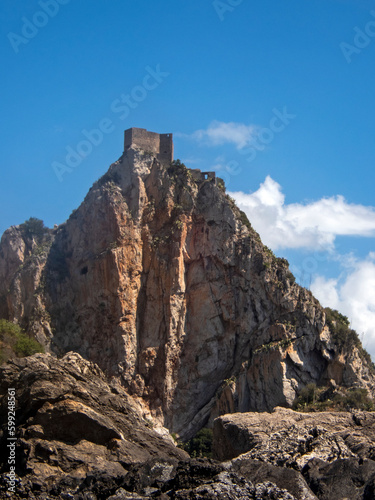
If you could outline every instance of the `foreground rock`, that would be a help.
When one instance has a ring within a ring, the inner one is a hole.
[[[130,489],[132,484],[136,484],[136,492],[143,494],[148,492],[153,497],[160,498],[209,500],[220,499],[228,500],[247,499],[253,500],[268,499],[292,500],[296,498],[286,490],[279,488],[274,484],[267,480],[255,484],[218,463],[211,460],[192,460],[188,462],[180,462],[167,481],[156,482],[150,473],[150,468],[148,464],[142,466],[131,471],[127,477],[125,485]],[[115,495],[111,500],[119,500],[124,497]]]
[[[222,416],[215,420],[214,429],[214,456],[220,460],[230,459],[247,452],[248,457],[277,465],[292,467],[300,471],[310,458],[315,457],[329,462],[338,458],[347,458],[354,457],[375,459],[375,412],[328,412],[304,413],[278,407],[271,413],[239,413]]]
[[[230,470],[245,478],[250,479],[255,483],[262,483],[268,481],[272,482],[280,488],[286,490],[298,500],[316,500],[318,497],[313,492],[304,478],[301,473],[293,469],[275,466],[267,463],[249,458],[245,454],[226,464]],[[331,499],[335,498],[332,495]]]
[[[294,500],[292,495],[266,480],[254,483],[217,462],[206,460],[190,460],[186,453],[175,446],[168,433],[163,436],[163,430],[149,428],[146,421],[140,417],[132,399],[116,384],[110,385],[99,368],[76,353],[69,353],[59,360],[48,354],[40,354],[12,361],[0,368],[1,419],[6,423],[8,388],[14,388],[16,393],[16,423],[17,433],[15,494],[11,498],[95,500],[135,498],[168,498],[183,499],[188,498],[259,499],[275,499]],[[4,424],[0,434],[1,455],[0,498],[10,498],[7,492],[9,484],[6,477],[8,452],[6,448],[8,433]]]
[[[104,472],[97,472],[89,475],[79,486],[75,486],[68,478],[58,486],[44,485],[40,482],[26,480],[18,488],[18,492],[13,498],[17,500],[24,497],[41,500],[53,500],[57,498],[68,500],[116,500],[154,498],[184,500],[190,499],[207,500],[296,500],[296,498],[286,490],[278,487],[268,480],[255,484],[233,472],[226,470],[221,464],[208,460],[201,459],[181,462],[176,466],[166,462],[153,460],[141,465],[130,468],[129,472],[125,475],[113,477]],[[1,495],[3,483],[0,477],[0,498],[8,498]]]
[[[214,456],[221,460],[228,460],[227,465],[232,471],[255,482],[261,482],[266,478],[274,483],[280,488],[285,488],[298,499],[311,500],[315,498],[326,500],[349,498],[353,500],[375,499],[375,412],[331,412],[301,413],[283,408],[276,408],[273,413],[250,413],[225,415],[215,420],[214,429]]]
[[[48,354],[39,354],[11,362],[0,368],[1,421],[6,422],[8,388],[16,388],[16,427],[17,431],[16,468],[18,475],[27,477],[26,483],[32,484],[34,489],[54,487],[63,491],[65,486],[78,486],[96,475],[105,471],[111,482],[116,485],[117,478],[122,478],[133,463],[142,463],[155,457],[173,463],[189,458],[187,454],[176,447],[166,431],[165,436],[148,426],[146,421],[141,418],[132,400],[120,386],[109,385],[100,369],[94,364],[82,359],[77,353],[68,353],[60,361]],[[1,463],[5,464],[7,460],[7,430],[3,426],[1,434]]]
[[[375,496],[374,432],[374,414],[365,412],[305,414],[278,407],[272,414],[265,413],[225,415],[214,422],[214,452],[223,462],[204,459],[190,459],[185,452],[177,448],[166,430],[153,428],[142,418],[132,398],[117,383],[109,383],[99,368],[76,353],[69,353],[59,360],[48,354],[39,354],[11,362],[0,368],[1,421],[6,422],[8,388],[15,388],[17,405],[16,422],[17,431],[15,500],[26,498],[41,500],[115,500],[148,498],[197,499],[330,500],[334,499],[369,500]],[[0,437],[1,455],[0,498],[7,498],[7,430],[4,424]]]

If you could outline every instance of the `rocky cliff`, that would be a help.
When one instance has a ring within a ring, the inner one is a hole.
[[[222,413],[271,410],[277,405],[290,406],[300,390],[309,382],[364,387],[374,394],[374,377],[360,347],[341,348],[327,324],[324,310],[310,292],[296,284],[285,260],[277,258],[265,247],[245,216],[225,193],[222,184],[212,179],[195,179],[189,170],[178,162],[168,165],[161,163],[150,153],[132,147],[127,151],[90,190],[83,202],[64,224],[36,236],[19,226],[10,228],[3,234],[0,247],[0,314],[7,319],[17,322],[44,344],[49,352],[60,355],[72,350],[98,365],[107,375],[117,380],[142,408],[143,415],[185,438],[190,437],[203,425]]]

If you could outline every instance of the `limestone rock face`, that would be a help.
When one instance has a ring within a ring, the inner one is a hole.
[[[37,252],[33,251],[25,265],[26,242],[19,228],[12,228],[3,235],[0,251],[1,309],[8,319],[18,322],[45,344],[49,352],[61,355],[72,350],[96,364],[109,376],[115,377],[142,407],[143,413],[184,438],[192,436],[203,424],[221,414],[236,411],[269,411],[277,405],[289,406],[300,389],[310,382],[353,385],[374,391],[374,378],[355,348],[346,354],[339,351],[327,326],[323,309],[310,292],[296,285],[285,260],[276,258],[261,242],[259,237],[229,197],[211,180],[197,181],[185,167],[161,164],[153,155],[135,148],[128,150],[90,190],[82,204],[67,221],[52,232],[50,242]]]
[[[14,388],[16,393],[17,475],[27,474],[28,480],[53,485],[69,480],[77,486],[86,480],[88,475],[104,471],[112,477],[125,476],[128,467],[135,463],[142,463],[155,457],[173,463],[188,458],[187,454],[174,446],[172,438],[160,435],[139,416],[139,410],[123,388],[115,384],[109,385],[98,366],[85,360],[76,353],[68,353],[60,361],[48,354],[38,354],[12,362],[0,368],[1,421],[6,423],[8,387]],[[0,463],[7,464],[7,431],[5,426],[0,434],[1,448]]]
[[[39,341],[48,345],[52,335],[50,323],[50,317],[44,305],[44,271],[50,247],[54,238],[54,231],[46,228],[43,238],[39,242],[34,238],[25,236],[20,226],[13,226],[3,233],[0,244],[0,317],[14,320],[21,323],[23,327]]]

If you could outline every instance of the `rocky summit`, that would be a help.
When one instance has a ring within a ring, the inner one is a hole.
[[[370,399],[375,393],[375,378],[371,361],[353,332],[339,324],[341,316],[331,317],[310,292],[296,283],[285,259],[276,257],[262,242],[248,220],[226,193],[224,183],[214,173],[188,169],[179,161],[173,161],[173,142],[170,134],[152,134],[142,129],[131,129],[125,139],[125,152],[91,188],[83,202],[64,223],[50,230],[32,220],[6,230],[0,242],[0,317],[19,326],[47,351],[24,359],[11,359],[2,369],[2,415],[6,415],[6,387],[16,386],[20,473],[31,476],[22,496],[41,488],[42,495],[53,494],[52,483],[57,483],[56,496],[63,493],[65,480],[74,491],[90,491],[90,495],[75,498],[108,498],[99,491],[113,491],[113,498],[137,498],[148,494],[178,498],[316,498],[333,498],[318,478],[340,470],[339,460],[351,461],[364,473],[361,494],[371,490],[370,479],[374,454],[371,440],[354,418],[372,423],[371,412],[365,417],[342,414],[331,422],[310,422],[294,413],[269,414],[283,425],[272,424],[257,434],[235,416],[224,419],[223,414],[266,415],[277,407],[290,408],[300,392],[311,384],[336,390],[342,388],[364,390]],[[192,462],[174,443],[168,432],[185,442],[205,426],[211,427],[216,418],[214,452],[217,460],[230,460],[246,452],[246,467],[237,462]],[[288,488],[294,474],[302,488]],[[267,486],[267,474],[276,480]],[[288,480],[278,482],[277,478],[287,474]],[[297,456],[293,447],[306,450]]]

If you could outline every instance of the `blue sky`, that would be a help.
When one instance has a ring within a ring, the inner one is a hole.
[[[155,1],[97,0],[2,0],[0,23],[2,81],[1,104],[1,144],[2,166],[0,232],[33,216],[43,219],[47,226],[63,222],[81,202],[93,182],[123,153],[123,130],[133,126],[175,134],[175,155],[191,167],[217,171],[262,237],[277,255],[288,258],[300,284],[310,287],[323,304],[335,307],[346,313],[370,352],[375,356],[375,146],[373,118],[375,114],[375,5],[368,0],[291,0],[287,2],[238,0],[169,0]],[[69,152],[80,150],[83,156],[66,158]],[[96,144],[85,149],[87,135]]]

